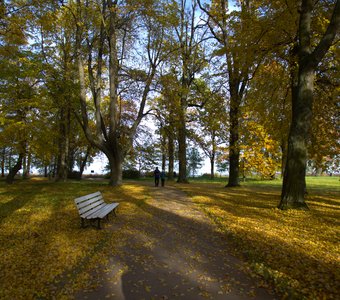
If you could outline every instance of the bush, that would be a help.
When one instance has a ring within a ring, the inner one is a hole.
[[[123,179],[138,179],[142,176],[141,175],[139,171],[134,169],[129,169],[131,170],[123,170]]]
[[[78,171],[69,171],[68,174],[68,179],[75,179],[80,180],[81,178],[81,173]]]

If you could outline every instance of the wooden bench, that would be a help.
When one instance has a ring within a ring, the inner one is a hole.
[[[93,221],[97,220],[98,227],[100,230],[100,220],[106,217],[108,218],[110,212],[112,212],[116,215],[115,211],[120,203],[105,203],[100,191],[80,197],[79,197],[74,200],[81,218],[81,225],[83,229],[84,227],[85,220]]]

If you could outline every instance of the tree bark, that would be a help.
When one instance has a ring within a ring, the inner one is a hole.
[[[240,185],[239,178],[239,160],[240,156],[239,143],[239,111],[240,103],[238,93],[235,89],[235,93],[231,92],[231,99],[229,116],[230,118],[230,129],[229,134],[230,132],[229,145],[229,174],[228,183],[225,187],[234,187]]]
[[[170,132],[168,135],[168,180],[173,180],[174,170],[174,141],[172,136]]]
[[[89,146],[86,151],[86,153],[84,159],[81,161],[79,169],[80,169],[80,177],[79,179],[83,178],[82,177],[82,175],[85,169],[87,161],[88,158],[90,153],[91,147]]]
[[[1,177],[5,177],[5,149],[3,149],[2,153],[1,168]]]
[[[109,162],[110,170],[110,174],[109,185],[112,186],[118,186],[122,184],[122,169],[123,157],[117,153],[117,151],[107,151],[109,152],[104,152],[108,158]],[[116,153],[116,155],[112,154]]]
[[[22,153],[20,153],[17,160],[16,164],[10,169],[9,173],[6,178],[6,183],[8,184],[12,184],[14,182],[14,178],[15,176],[22,167],[22,163],[24,156],[24,154]]]
[[[312,52],[311,43],[311,26],[312,12],[314,3],[313,0],[303,0],[301,4],[301,11],[298,32],[299,37],[298,58],[299,67],[298,72],[298,83],[296,91],[292,88],[293,92],[292,103],[292,121],[288,141],[288,150],[287,161],[284,175],[281,198],[278,208],[283,209],[295,208],[308,209],[307,205],[304,198],[306,187],[305,177],[306,173],[307,149],[307,141],[312,119],[313,97],[315,71],[319,62],[321,61],[331,45],[340,26],[340,2],[337,0],[335,6],[330,23],[324,35],[314,50]]]
[[[211,173],[210,177],[213,181],[214,177],[214,162],[215,164],[214,159],[215,161],[214,157],[211,157],[210,160],[210,169]]]
[[[177,182],[180,183],[188,183],[187,176],[187,161],[186,152],[187,148],[186,143],[186,124],[185,115],[186,105],[182,103],[187,101],[185,100],[187,99],[181,99],[181,109],[179,117],[178,139],[178,145],[179,147],[178,152],[179,168],[179,172]]]
[[[279,205],[279,209],[298,208],[308,209],[308,207],[304,199],[305,190],[306,188],[305,183],[307,152],[307,140],[311,122],[312,116],[313,83],[314,79],[314,70],[302,70],[306,68],[301,67],[299,77],[299,81],[297,97],[293,101],[292,112],[293,112],[291,129],[289,134],[287,162],[284,174],[283,185],[281,197],[281,201]]]

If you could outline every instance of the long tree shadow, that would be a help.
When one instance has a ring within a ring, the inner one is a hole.
[[[297,247],[295,243],[287,239],[286,236],[271,234],[267,234],[263,231],[256,230],[256,238],[251,234],[244,234],[244,230],[240,228],[239,232],[227,229],[225,224],[218,224],[224,221],[217,216],[213,216],[217,224],[222,227],[229,240],[233,240],[234,246],[254,265],[262,266],[267,265],[268,269],[272,268],[270,275],[267,271],[261,272],[268,280],[272,280],[284,292],[290,292],[292,297],[300,298],[297,286],[302,290],[306,286],[313,290],[317,290],[323,295],[335,295],[340,276],[338,270],[340,265],[337,261],[326,259],[321,260],[309,254],[307,243],[304,247]],[[233,206],[233,200],[229,199],[230,194],[226,191],[224,196],[220,197],[211,202],[207,201],[202,205],[208,212],[210,207],[217,207],[222,211],[226,211],[226,216],[230,215],[237,220],[248,220],[251,227],[252,220],[257,221],[262,218],[264,225],[269,221],[274,221],[273,224],[278,221],[278,216],[274,217],[273,208],[273,202],[276,196],[274,188],[269,194],[267,190],[257,188],[255,193],[238,195],[238,200],[241,196],[241,201],[237,202],[237,210]],[[322,213],[310,212],[306,212],[299,217],[309,219],[314,213],[316,218],[329,225],[334,226],[338,223],[335,216],[337,212],[329,213],[322,211]],[[197,195],[211,196],[213,191],[200,190],[196,190]],[[252,198],[257,198],[257,196],[261,198],[261,203],[252,204]],[[307,266],[313,275],[308,277],[305,266]],[[321,200],[328,203],[327,199]],[[322,283],[327,281],[327,286]],[[286,230],[297,230],[293,228]],[[244,248],[245,244],[249,248]],[[256,226],[260,226],[258,222]]]
[[[6,191],[1,193],[1,197],[9,197],[13,199],[2,203],[0,201],[0,226],[4,221],[5,219],[9,217],[17,211],[22,208],[30,201],[36,197],[42,190],[43,186],[39,185],[32,189],[27,189],[28,185],[24,183],[21,185],[22,189],[20,190],[14,189],[13,186],[8,187]]]
[[[116,255],[111,256],[112,272],[104,278],[101,288],[89,293],[79,293],[76,298],[81,299],[86,296],[89,300],[104,297],[115,299],[171,299],[179,297],[186,299],[205,299],[209,298],[216,299],[250,299],[250,294],[255,297],[251,299],[275,299],[266,290],[256,287],[255,282],[246,275],[240,268],[241,262],[229,254],[227,241],[223,235],[217,232],[206,222],[186,216],[182,209],[170,211],[162,208],[160,203],[155,204],[146,200],[139,206],[139,210],[133,220],[129,219],[130,225],[124,234],[127,241]],[[117,272],[118,265],[125,270],[122,276],[118,278],[113,275]],[[135,199],[130,199],[125,202],[134,203]]]

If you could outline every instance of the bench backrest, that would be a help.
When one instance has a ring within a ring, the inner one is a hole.
[[[98,210],[103,206],[105,205],[101,192],[100,193],[99,191],[94,193],[80,197],[76,198],[74,200],[77,207],[80,215],[81,217],[85,217],[90,214],[97,210]]]

